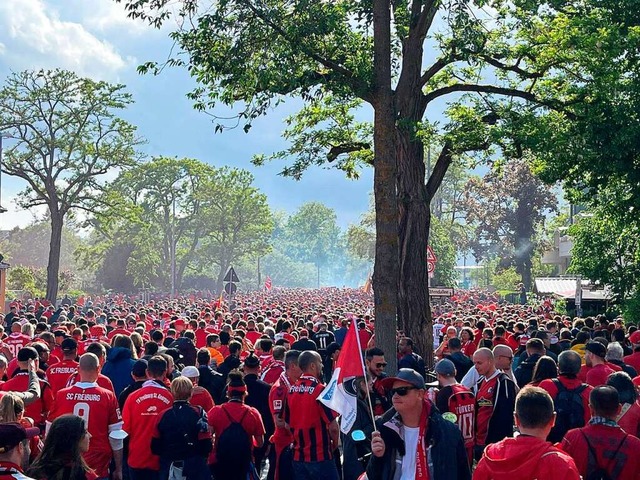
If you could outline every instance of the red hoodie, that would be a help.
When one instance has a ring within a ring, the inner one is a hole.
[[[573,460],[570,456],[556,448],[550,443],[531,436],[519,435],[513,438],[507,438],[497,443],[489,445],[485,450],[482,458],[478,464],[473,476],[473,480],[519,480],[542,479],[565,480],[580,480],[580,476]]]

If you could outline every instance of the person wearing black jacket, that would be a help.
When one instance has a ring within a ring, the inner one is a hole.
[[[428,474],[423,477],[432,480],[471,480],[471,473],[462,435],[457,425],[444,419],[433,403],[426,398],[426,385],[421,375],[413,369],[400,369],[397,376],[384,379],[383,384],[392,394],[393,407],[376,421],[377,432],[372,433],[371,449],[372,453],[366,472],[368,480],[393,480],[397,478],[417,478],[419,469],[428,469]],[[411,469],[406,472],[401,469]]]
[[[456,368],[456,373],[455,378],[459,383],[462,379],[473,366],[472,360],[461,352],[461,342],[459,338],[455,337],[448,340],[448,345],[449,353],[444,356],[452,361]]]
[[[399,342],[399,352],[401,356],[398,362],[398,368],[409,368],[416,371],[426,380],[426,366],[422,357],[413,351],[414,343],[410,337],[402,337]]]
[[[265,429],[265,439],[269,439],[274,432],[275,428],[274,420],[269,407],[269,397],[271,385],[259,379],[260,367],[260,360],[253,352],[244,360],[244,379],[247,389],[247,396],[245,399],[245,404],[257,409],[262,418]],[[254,449],[254,457],[256,470],[260,476],[262,467],[262,463],[269,446],[269,442],[265,441],[262,447]]]
[[[533,375],[533,371],[538,359],[545,355],[545,348],[542,340],[537,338],[532,338],[526,342],[526,359],[519,364],[514,373],[518,385],[521,389],[526,385],[531,382]]]
[[[225,377],[221,374],[214,370],[209,366],[211,359],[209,351],[205,348],[201,348],[197,354],[197,367],[200,375],[199,376],[198,384],[210,393],[216,404],[219,404],[223,402],[223,393],[225,385]]]
[[[317,351],[317,347],[316,343],[308,338],[308,331],[305,329],[300,329],[300,339],[293,343],[290,349],[301,351],[306,351],[308,350],[313,351]]]
[[[152,453],[161,457],[161,478],[168,478],[170,473],[175,476],[189,480],[210,480],[210,474],[206,464],[207,458],[212,449],[212,441],[208,427],[206,414],[200,406],[194,406],[189,403],[193,389],[193,385],[187,377],[178,377],[171,382],[171,392],[174,398],[173,406],[162,414],[158,421],[156,429],[157,435],[151,440],[151,449]]]

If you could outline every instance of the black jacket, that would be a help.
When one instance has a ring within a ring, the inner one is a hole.
[[[198,385],[203,387],[210,393],[216,404],[223,403],[223,394],[226,379],[223,375],[211,369],[210,367],[200,365],[198,369],[200,376],[199,375]]]
[[[471,480],[471,475],[467,455],[462,435],[457,425],[444,419],[435,406],[432,403],[425,440],[427,447],[427,459],[431,458],[432,468],[429,472],[429,480]],[[372,455],[366,471],[368,480],[394,480],[396,466],[396,456],[405,454],[405,446],[403,440],[395,429],[394,424],[399,421],[396,410],[392,408],[376,421],[376,425],[385,443],[385,452],[383,457],[379,458]]]
[[[398,369],[405,368],[410,368],[416,371],[426,380],[426,366],[424,361],[422,357],[414,352],[410,353],[400,358],[398,362]]]
[[[261,380],[254,374],[247,374],[244,378],[247,388],[247,396],[244,403],[255,408],[256,408],[262,417],[266,433],[265,436],[268,439],[274,432],[275,427],[269,406],[269,394],[272,386]]]
[[[533,375],[533,371],[538,359],[540,359],[542,355],[538,354],[535,354],[530,356],[520,363],[514,372],[514,375],[517,381],[519,387],[522,388],[526,385],[531,382]]]
[[[486,444],[495,443],[507,437],[513,437],[513,416],[515,408],[516,386],[509,376],[501,372],[498,377],[493,403],[493,413],[489,420],[486,440]],[[478,383],[474,389],[474,394],[477,393]]]
[[[445,355],[445,358],[447,358],[453,362],[456,368],[456,374],[455,378],[459,383],[473,365],[473,361],[468,357],[459,351],[453,353],[449,355]]]

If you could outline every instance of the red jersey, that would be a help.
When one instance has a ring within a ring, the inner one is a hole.
[[[270,391],[269,398],[269,408],[272,416],[284,419],[284,414],[287,397],[291,384],[289,378],[283,373],[278,380],[273,385]],[[278,448],[283,448],[289,445],[293,442],[293,436],[289,428],[276,426],[273,434],[269,441],[274,444]]]
[[[209,460],[210,464],[217,462],[216,454],[217,446],[217,439],[221,437],[222,432],[232,424],[229,415],[235,422],[239,422],[249,437],[258,437],[265,434],[265,431],[262,419],[258,410],[252,407],[236,401],[230,401],[222,405],[215,406],[208,412],[207,419],[212,431],[215,435],[214,447]]]
[[[210,393],[204,388],[199,386],[194,386],[193,393],[189,403],[194,406],[200,406],[207,413],[215,404],[213,399]]]
[[[595,471],[598,467],[607,471],[610,477],[619,480],[637,480],[640,469],[640,458],[637,454],[640,449],[640,440],[635,437],[624,432],[621,428],[604,425],[588,425],[579,429],[570,430],[565,436],[560,447],[573,458],[579,471],[583,478],[587,478],[587,474]]]
[[[107,477],[109,465],[112,457],[112,452],[109,440],[109,432],[122,429],[122,420],[116,396],[113,391],[100,387],[97,383],[79,382],[72,386],[61,390],[57,392],[54,408],[50,415],[49,422],[62,415],[72,413],[84,419],[88,430],[91,435],[91,447],[83,456],[88,464],[95,472],[99,478]]]
[[[50,385],[54,395],[60,390],[67,387],[67,382],[70,376],[76,373],[78,368],[78,362],[71,360],[64,360],[53,365],[49,366],[46,372],[47,379]]]
[[[495,392],[498,378],[501,372],[498,370],[488,379],[483,377],[477,384],[476,399],[476,445],[481,446],[485,445],[486,439],[488,433],[489,421],[493,415],[494,407]]]
[[[4,341],[14,358],[17,356],[19,350],[24,347],[31,342],[31,338],[29,336],[16,332],[12,332]]]
[[[54,402],[54,395],[48,382],[40,380],[41,397],[37,399],[25,407],[24,415],[33,419],[36,425],[40,426],[44,425],[53,406]],[[26,392],[29,384],[29,373],[25,370],[18,370],[12,378],[1,385],[0,390],[7,392],[11,391],[22,392]]]
[[[285,371],[285,366],[284,362],[277,360],[273,360],[263,371],[262,375],[260,377],[261,380],[271,385],[275,383]]]
[[[129,447],[128,464],[131,468],[140,469],[147,469],[159,471],[160,467],[159,457],[151,453],[151,443],[155,430],[157,422],[163,412],[172,406],[174,400],[170,392],[163,386],[152,380],[147,380],[142,387],[129,395],[124,405],[123,412],[123,428],[129,435]]]
[[[262,335],[262,333],[254,330],[250,330],[246,332],[245,338],[251,342],[253,345]]]
[[[328,430],[328,424],[336,418],[335,412],[321,404],[317,399],[324,388],[317,378],[307,375],[302,375],[295,384],[290,387],[286,405],[285,416],[286,421],[292,430],[294,441],[293,445],[294,461],[313,462],[329,460],[333,459],[332,447]]]
[[[115,392],[113,385],[110,379],[102,374],[98,374],[97,385],[113,392]],[[72,386],[80,381],[80,376],[78,371],[77,371],[68,377],[66,385],[68,387]]]
[[[457,424],[463,436],[468,453],[472,453],[475,435],[475,398],[472,392],[464,386],[459,384],[451,385],[452,393],[448,400],[448,411],[454,413],[457,418]]]

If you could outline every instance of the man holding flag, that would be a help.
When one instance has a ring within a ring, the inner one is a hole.
[[[298,364],[302,374],[298,380],[290,387],[286,405],[285,420],[291,429],[293,436],[293,468],[295,480],[338,480],[338,472],[333,454],[338,445],[339,428],[336,421],[336,413],[317,401],[325,386],[320,381],[323,369],[321,357],[316,351],[305,351],[298,357]]]

